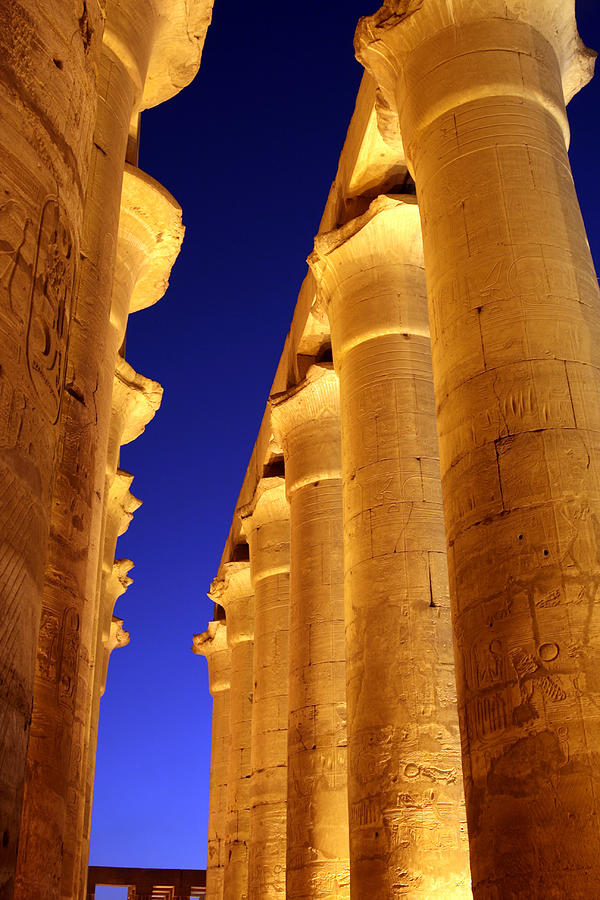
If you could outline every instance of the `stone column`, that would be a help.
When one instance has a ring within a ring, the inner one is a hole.
[[[271,416],[274,433],[285,452],[286,491],[290,507],[291,540],[287,845],[287,899],[292,900],[326,900],[350,897],[347,779],[346,692],[344,633],[343,541],[339,385],[332,366],[312,366],[305,381],[285,393],[271,396]]]
[[[117,349],[109,323],[123,172],[131,121],[137,121],[139,111],[173,95],[192,78],[198,67],[208,3],[164,0],[140,4],[132,0],[107,0],[101,5],[105,14],[102,53],[97,70],[98,94],[89,185],[86,195],[81,246],[72,255],[82,259],[76,300],[77,312],[70,329],[65,398],[60,412],[58,450],[42,616],[43,625],[38,652],[40,658],[33,710],[33,736],[28,749],[28,769],[18,867],[19,899],[53,900],[81,893],[81,832],[70,827],[81,819],[94,678],[97,613],[97,588],[102,552],[102,523],[106,485],[105,472],[113,376]],[[53,641],[67,653],[62,692],[43,672],[43,661]],[[71,35],[91,28],[84,3],[82,18],[64,31]],[[73,110],[89,105],[77,98]]]
[[[223,900],[248,900],[248,857],[250,838],[250,796],[252,708],[253,686],[254,606],[249,561],[225,563],[220,574],[211,585],[209,597],[224,608],[226,613],[228,643],[231,651],[230,738],[225,836],[225,866]]]
[[[73,291],[79,270],[84,198],[88,184],[96,89],[95,73],[101,44],[102,20],[98,0],[86,4],[49,2],[45,0],[13,0],[0,8],[0,57],[2,61],[0,145],[0,711],[0,896],[13,897],[27,746],[30,735],[33,684],[58,437],[57,423],[63,401],[67,346],[72,323]],[[68,641],[69,626],[58,620],[43,619],[42,635],[47,651],[37,670],[57,687],[63,638]]]
[[[445,548],[426,297],[419,215],[414,197],[379,197],[363,216],[316,240],[311,263],[321,297],[328,307],[335,365],[340,381],[344,507],[344,540],[351,878],[353,897],[375,896],[380,900],[396,898],[399,887],[413,896],[445,898],[469,897],[468,861]]]
[[[209,688],[213,701],[208,840],[206,900],[220,900],[223,896],[223,883],[226,857],[225,845],[228,773],[230,741],[230,688],[231,652],[227,645],[227,628],[224,621],[211,621],[206,632],[194,636],[193,653],[206,656],[208,665]]]
[[[289,515],[283,478],[261,479],[252,503],[242,513],[250,551],[251,576],[255,594],[254,607],[254,627],[253,690],[250,807],[250,838],[248,900],[268,900],[285,897],[286,886],[286,814],[287,780],[289,571]]]
[[[596,760],[600,736],[600,617],[598,612],[600,489],[599,442],[600,420],[600,308],[597,282],[569,168],[565,103],[590,76],[593,64],[578,38],[572,4],[537,0],[434,3],[388,4],[360,27],[356,46],[380,83],[388,109],[396,109],[420,200],[432,330],[433,357],[450,575],[474,890],[476,898],[600,896],[600,774]]]
[[[118,356],[113,382],[112,401],[106,469],[107,490],[103,518],[103,548],[94,632],[95,636],[93,655],[94,664],[91,695],[84,698],[89,707],[81,780],[77,795],[77,811],[67,823],[79,848],[76,863],[77,878],[84,881],[88,858],[91,824],[93,788],[100,704],[105,685],[116,601],[127,589],[132,581],[128,574],[134,564],[130,559],[115,559],[115,550],[118,537],[125,532],[141,502],[128,491],[134,476],[117,468],[121,446],[137,439],[160,407],[163,388],[156,382],[136,372],[122,357]]]
[[[91,628],[96,646],[89,663],[93,670],[91,694],[83,697],[87,722],[82,769],[83,797],[77,814],[70,818],[75,834],[84,835],[76,868],[84,879],[89,847],[99,708],[112,612],[118,594],[111,587],[117,537],[125,531],[133,512],[140,503],[127,491],[133,477],[118,469],[120,446],[138,437],[158,406],[162,387],[139,375],[118,355],[113,383],[111,415],[105,469],[105,489],[100,540],[102,551],[94,610],[95,618]],[[109,342],[113,356],[123,344],[129,314],[154,304],[166,291],[170,271],[179,251],[183,235],[180,206],[160,184],[136,167],[126,163],[123,175],[119,224],[110,314]]]

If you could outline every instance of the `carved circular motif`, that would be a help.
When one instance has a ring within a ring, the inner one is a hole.
[[[538,650],[539,657],[546,662],[556,659],[559,653],[559,649],[558,645],[552,642],[541,644]]]

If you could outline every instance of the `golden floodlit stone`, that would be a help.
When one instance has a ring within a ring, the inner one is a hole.
[[[331,364],[310,367],[305,380],[285,393],[271,395],[271,416],[275,437],[284,449],[286,492],[290,506],[291,552],[290,583],[290,614],[286,897],[290,900],[349,898],[346,706],[343,570],[341,458],[338,381]]]
[[[285,897],[286,867],[288,668],[289,588],[289,513],[283,478],[268,477],[261,480],[252,501],[243,511],[243,525],[249,546],[251,578],[254,590],[254,636],[250,811],[250,835],[248,885],[248,900],[269,900]]]
[[[253,677],[254,619],[254,600],[249,561],[239,561],[225,564],[220,575],[211,584],[209,597],[226,610],[227,622],[227,636],[231,654],[230,721],[230,737],[226,807],[223,897],[227,900],[248,900],[248,859],[250,840],[250,793]]]
[[[209,623],[207,632],[193,636],[193,653],[206,656],[208,665],[209,687],[213,700],[208,849],[206,889],[206,900],[222,899],[226,856],[227,787],[229,776],[231,652],[227,642],[227,627],[224,621],[216,620]]]
[[[515,896],[581,898],[600,895],[600,789],[597,759],[600,724],[598,681],[593,674],[600,659],[600,623],[595,608],[600,563],[596,535],[600,506],[600,471],[598,463],[598,356],[600,317],[598,285],[569,167],[565,103],[592,76],[593,56],[578,39],[572,0],[456,0],[452,2],[389,2],[358,27],[357,53],[379,83],[382,103],[396,112],[419,198],[428,291],[441,463],[474,896],[481,899]]]
[[[335,231],[318,235],[310,263],[329,314],[334,362],[340,381],[341,435],[344,500],[344,540],[349,777],[348,782],[352,892],[358,898],[371,892],[382,900],[395,899],[399,882],[411,896],[447,898],[469,897],[470,889],[450,616],[425,281],[419,214],[414,196],[375,199],[365,214]]]

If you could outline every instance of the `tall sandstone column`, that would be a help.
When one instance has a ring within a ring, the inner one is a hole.
[[[269,900],[286,897],[286,815],[287,781],[289,572],[289,514],[283,478],[261,479],[251,505],[242,511],[244,531],[249,542],[251,574],[254,591],[254,626],[253,691],[250,808],[250,836],[248,900]]]
[[[225,846],[228,770],[230,742],[230,692],[231,652],[227,644],[227,627],[224,621],[217,620],[209,623],[207,632],[194,636],[193,653],[206,656],[208,665],[209,689],[213,699],[211,757],[206,894],[207,900],[220,900],[223,896],[223,885],[225,865]]]
[[[174,46],[165,45],[165,22],[160,18],[161,4],[140,4],[130,0],[108,0],[98,76],[98,93],[90,178],[86,196],[81,251],[82,262],[69,344],[66,391],[58,426],[60,435],[44,593],[27,776],[17,878],[19,900],[66,900],[78,891],[82,833],[71,825],[81,822],[85,799],[86,755],[92,705],[97,627],[97,586],[102,564],[102,524],[106,493],[106,467],[112,386],[118,343],[110,319],[124,165],[131,121],[143,107],[172,96],[179,88],[179,73],[164,73],[165,57],[156,62],[157,53],[180,64],[199,65],[199,35],[192,39],[185,26],[195,27],[196,10],[202,7],[200,0],[188,10],[182,0],[170,6],[166,26]],[[56,652],[56,666],[48,671],[43,660]]]
[[[69,816],[69,824],[82,839],[76,867],[84,879],[89,847],[94,773],[101,688],[105,676],[103,661],[106,657],[115,593],[107,587],[109,581],[114,581],[113,572],[116,539],[126,528],[132,514],[123,508],[123,499],[129,508],[134,497],[123,495],[119,485],[118,464],[121,445],[138,438],[160,402],[160,386],[135,372],[118,353],[114,375],[107,453],[105,468],[105,490],[100,541],[102,549],[94,607],[95,619],[91,626],[96,648],[90,660],[93,670],[90,702],[87,695],[83,698],[87,717],[82,767],[83,797],[78,802],[78,815]],[[138,168],[125,163],[110,314],[109,343],[114,354],[123,344],[129,315],[153,304],[165,293],[171,268],[178,254],[183,236],[180,206],[163,186]]]
[[[254,633],[253,592],[248,561],[226,563],[220,575],[212,582],[209,597],[224,608],[226,613],[228,643],[231,651],[230,736],[225,833],[225,866],[223,892],[224,900],[248,900],[248,858],[250,838],[250,797],[253,676],[253,649]]]
[[[59,429],[57,425],[64,393],[67,347],[73,319],[74,287],[79,271],[84,199],[87,187],[96,95],[96,73],[102,33],[102,19],[98,1],[65,3],[42,0],[13,0],[0,8],[0,279],[0,897],[13,897],[27,746],[29,736],[35,662]],[[38,666],[52,678],[60,671],[62,646],[56,640]],[[65,682],[71,677],[68,649],[63,655]],[[53,630],[53,623],[43,620],[42,633]],[[40,815],[52,814],[50,797]],[[65,645],[69,642],[67,622],[63,636]]]
[[[90,695],[83,696],[87,716],[80,775],[73,789],[73,809],[67,819],[64,840],[66,845],[73,848],[74,862],[75,895],[81,892],[85,884],[91,827],[92,804],[100,703],[105,687],[110,646],[112,642],[114,610],[117,599],[124,593],[132,582],[128,574],[134,563],[130,559],[114,559],[117,539],[127,528],[134,512],[141,503],[127,490],[134,476],[117,469],[120,447],[137,439],[159,409],[162,398],[162,386],[137,372],[119,354],[114,372],[106,472],[106,499],[104,504],[102,538],[103,547],[94,625],[93,666]],[[68,872],[63,873],[63,892],[66,899],[69,895],[64,880]],[[117,258],[117,273],[121,267],[120,252]]]
[[[348,726],[350,847],[352,897],[391,900],[401,893],[429,898],[454,898],[470,896],[466,833],[439,468],[423,256],[418,209],[414,197],[383,197],[374,201],[366,213],[336,231],[318,236],[310,262],[330,318],[334,361],[340,384],[344,510],[344,544]]]
[[[287,392],[271,397],[271,417],[275,438],[284,447],[286,491],[290,507],[291,561],[290,566],[290,614],[287,839],[287,900],[327,900],[350,897],[347,780],[346,689],[344,630],[343,543],[339,382],[331,366],[312,366],[305,381]]]
[[[423,224],[450,576],[474,891],[476,898],[600,897],[600,677],[600,620],[598,611],[600,507],[600,308],[597,283],[568,163],[565,103],[589,77],[593,66],[577,35],[572,3],[530,0],[389,3],[359,27],[356,47],[379,81],[384,105],[398,114],[405,149],[417,186]]]

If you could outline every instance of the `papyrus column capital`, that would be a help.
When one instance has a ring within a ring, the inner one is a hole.
[[[193,79],[199,68],[204,40],[212,13],[212,0],[162,0],[140,3],[135,0],[108,0],[106,7],[106,18],[103,38],[105,48],[121,61],[134,86],[137,110],[150,108],[169,99],[177,93]]]
[[[258,580],[289,572],[289,509],[285,492],[285,480],[280,477],[261,478],[251,503],[241,510],[243,529],[248,539],[250,550],[250,560],[252,579],[255,587]]]
[[[307,484],[341,477],[341,470],[339,385],[337,376],[331,365],[313,365],[308,371],[305,380],[287,391],[271,396],[271,421],[275,436],[284,448],[286,460],[286,487],[288,496]]]
[[[160,406],[163,390],[160,384],[135,371],[120,355],[117,359],[114,381],[112,400],[112,416],[116,427],[119,433],[119,446],[134,440],[142,434],[146,426],[151,420]]]
[[[247,535],[249,530],[271,522],[289,518],[289,510],[285,496],[285,479],[281,477],[267,477],[261,479],[258,484],[252,501],[241,509],[240,513],[244,523],[244,531]]]
[[[111,308],[111,323],[117,333],[116,344],[121,345],[129,314],[151,306],[163,296],[168,286],[170,272],[180,250],[185,229],[182,224],[182,214],[180,205],[164,187],[140,169],[126,163],[123,176],[115,272]]]
[[[362,342],[392,335],[413,335],[430,336],[426,305],[423,301],[424,270],[420,215],[415,196],[381,195],[372,202],[366,212],[340,228],[318,235],[315,240],[315,248],[308,261],[316,281],[319,300],[327,309],[331,327],[334,358],[338,372],[347,353]],[[400,291],[407,299],[402,304],[397,302]]]
[[[568,126],[564,108],[574,94],[589,81],[593,73],[595,54],[583,45],[577,30],[574,0],[490,0],[475,3],[471,0],[425,0],[387,0],[376,13],[360,20],[355,37],[356,55],[379,86],[380,125],[386,139],[386,122],[398,118],[408,161],[413,163],[413,145],[425,127],[450,110],[469,102],[492,96],[521,96],[542,104],[554,115],[568,140]],[[493,63],[489,66],[489,50],[495,51]]]
[[[212,696],[216,694],[230,689],[231,652],[227,642],[227,627],[224,621],[219,620],[209,622],[207,631],[193,636],[193,643],[192,650],[194,654],[206,656],[209,675],[209,689]]]
[[[254,637],[253,608],[253,591],[250,573],[250,561],[227,562],[222,566],[220,572],[211,584],[208,594],[209,598],[223,607],[226,611],[227,631],[229,646],[233,647],[240,643],[253,641]]]
[[[100,695],[103,696],[106,688],[107,674],[110,656],[114,649],[127,646],[130,641],[130,637],[129,633],[123,629],[123,620],[112,615],[111,619],[109,633],[107,637],[103,642],[104,648],[104,655],[100,688]]]

